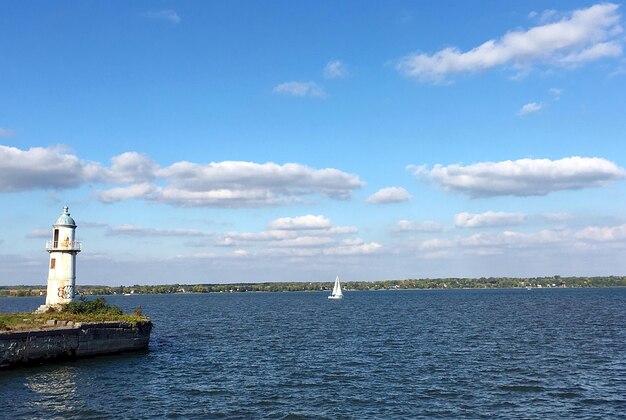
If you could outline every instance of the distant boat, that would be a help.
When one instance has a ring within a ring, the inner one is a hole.
[[[334,285],[333,290],[330,296],[328,296],[328,299],[341,299],[343,298],[343,294],[341,288],[339,278],[337,275]]]

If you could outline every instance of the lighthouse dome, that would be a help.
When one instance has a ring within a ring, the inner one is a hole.
[[[69,226],[74,227],[77,225],[76,224],[74,220],[70,215],[68,206],[65,206],[62,213],[57,220],[54,225],[55,226]]]

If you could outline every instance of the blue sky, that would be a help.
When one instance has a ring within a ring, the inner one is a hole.
[[[44,284],[48,260],[44,244],[64,204],[69,205],[85,248],[78,258],[78,284],[192,283],[250,281],[331,281],[336,273],[346,280],[459,276],[626,275],[626,148],[626,70],[623,4],[581,1],[353,2],[35,2],[0,3],[0,200],[5,227],[0,242],[0,284]]]

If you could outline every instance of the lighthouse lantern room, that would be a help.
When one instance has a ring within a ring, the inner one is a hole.
[[[65,206],[61,214],[53,226],[52,239],[46,242],[46,249],[50,256],[47,287],[46,304],[47,308],[53,307],[57,305],[69,303],[73,300],[75,293],[76,265],[76,256],[81,251],[82,243],[75,240],[75,235],[76,223],[70,215],[68,207]]]

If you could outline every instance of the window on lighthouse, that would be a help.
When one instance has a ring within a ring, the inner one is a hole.
[[[50,264],[50,269],[55,269],[56,261],[56,259],[54,258],[52,258]]]
[[[58,229],[54,229],[54,233],[53,246],[54,248],[58,247],[59,235],[59,231]]]

